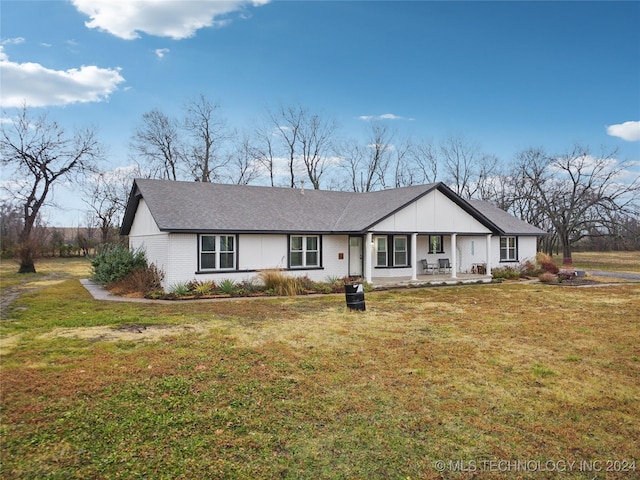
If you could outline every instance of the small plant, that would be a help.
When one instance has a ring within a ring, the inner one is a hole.
[[[253,279],[246,279],[239,283],[238,288],[248,294],[257,293],[264,291],[264,286],[259,283]]]
[[[267,291],[276,295],[291,296],[302,292],[303,290],[301,286],[302,284],[300,280],[286,275],[279,270],[264,270],[259,273],[259,278],[263,283]]]
[[[203,296],[211,294],[217,287],[214,281],[205,281],[203,282],[194,282],[190,289],[195,295],[199,296]]]
[[[558,280],[555,274],[548,272],[546,272],[539,275],[538,279],[541,283],[552,284],[550,283],[554,283]]]
[[[496,280],[515,279],[520,278],[520,271],[514,268],[506,266],[506,267],[496,268],[492,269],[492,278]]]
[[[189,284],[190,283],[181,282],[171,285],[171,286],[168,292],[177,297],[182,297],[187,296],[192,294]]]
[[[232,280],[230,279],[223,279],[219,284],[217,289],[222,293],[225,294],[232,295],[237,292],[238,288],[237,284]]]

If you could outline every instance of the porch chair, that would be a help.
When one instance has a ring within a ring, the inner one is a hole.
[[[451,271],[451,267],[450,262],[448,258],[440,258],[442,259],[438,259],[438,271],[446,273],[448,269],[449,273]]]
[[[420,261],[422,264],[423,269],[423,273],[432,273],[432,275],[435,271],[435,265],[433,264],[429,264],[427,259],[421,259]]]

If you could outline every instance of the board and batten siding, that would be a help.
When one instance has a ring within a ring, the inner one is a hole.
[[[437,234],[442,233],[470,233],[487,234],[491,231],[439,191],[435,190],[426,195],[373,226],[371,231],[378,232],[416,232]]]

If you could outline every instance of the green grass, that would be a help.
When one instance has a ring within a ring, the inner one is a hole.
[[[78,282],[79,272],[60,272],[55,282],[21,294],[0,323],[0,338],[3,342],[0,376],[2,479],[79,478],[266,478],[318,479],[323,478],[474,478],[472,474],[452,471],[456,461],[478,465],[487,460],[598,461],[636,460],[636,472],[568,472],[557,478],[638,478],[640,467],[637,407],[640,396],[640,284],[579,288],[531,284],[476,285],[366,293],[367,312],[347,311],[343,295],[151,304],[94,301]],[[477,478],[550,478],[546,473],[482,471]],[[438,459],[448,463],[445,472],[437,472]]]

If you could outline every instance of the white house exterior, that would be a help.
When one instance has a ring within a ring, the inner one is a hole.
[[[391,278],[400,278],[415,282],[425,274],[444,273],[454,280],[461,274],[478,273],[489,279],[491,268],[535,259],[537,239],[544,232],[485,202],[465,201],[443,184],[439,183],[364,193],[342,192],[141,179],[134,182],[121,230],[121,235],[128,235],[130,247],[145,249],[148,260],[165,273],[164,287],[193,280],[247,280],[266,269],[280,269],[296,276],[305,276],[318,281],[349,276],[360,276],[370,283]],[[451,269],[439,270],[438,260],[448,260]]]

